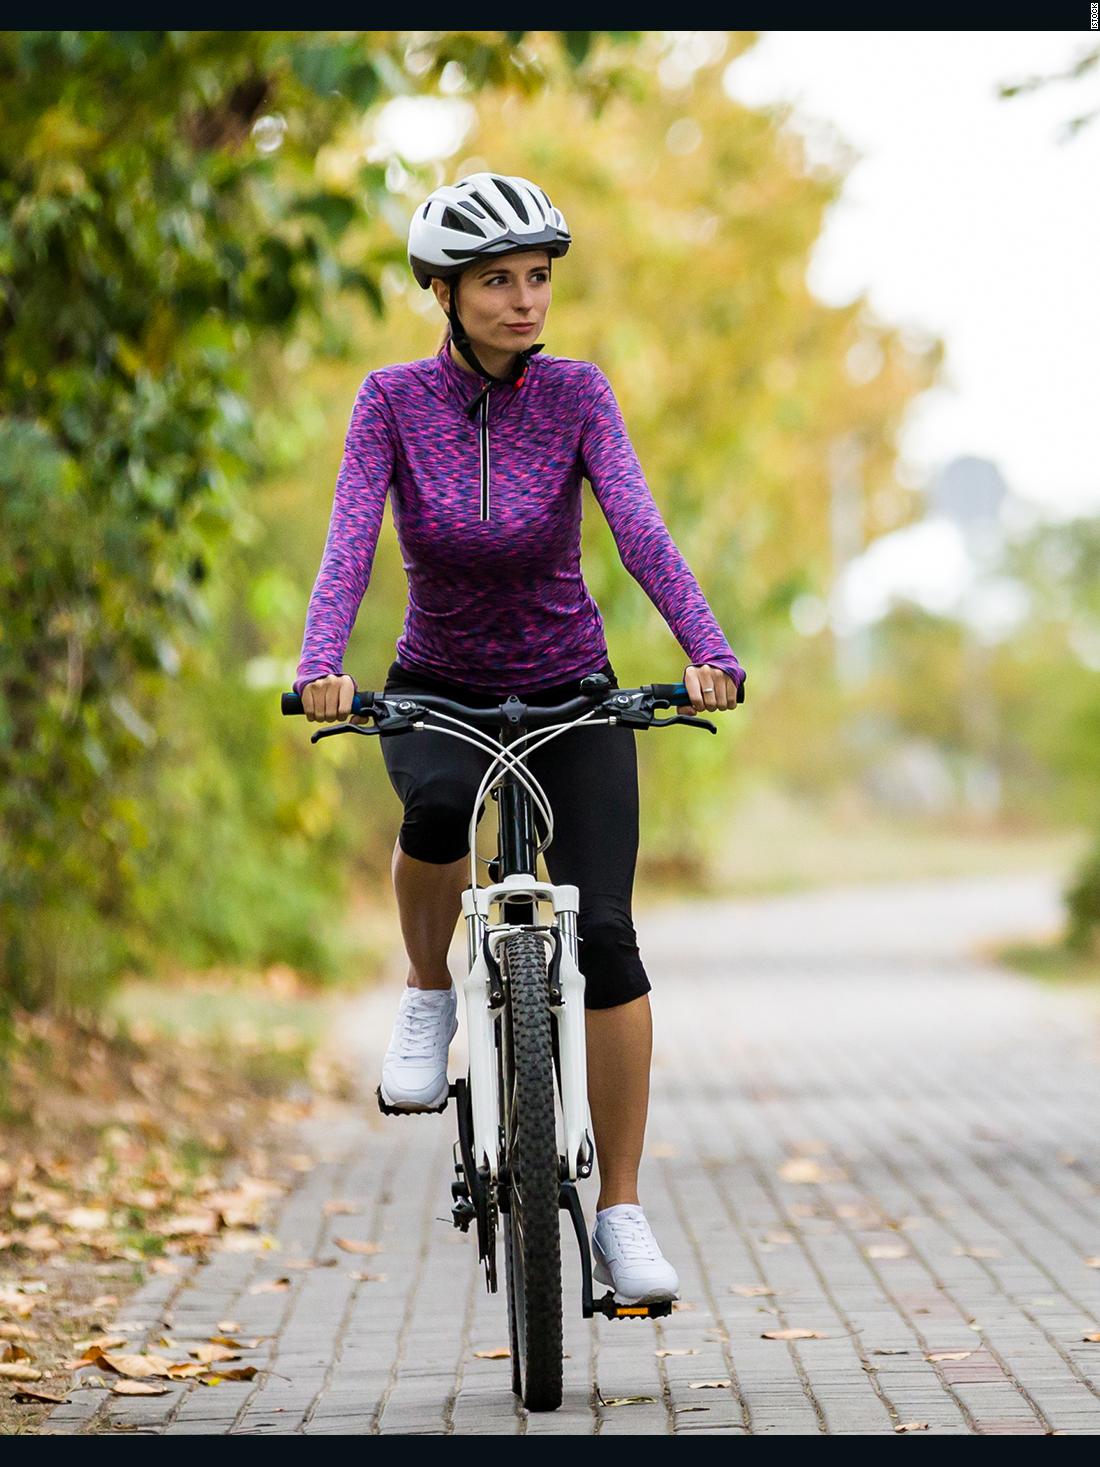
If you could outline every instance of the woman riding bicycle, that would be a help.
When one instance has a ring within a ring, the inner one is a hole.
[[[576,696],[584,675],[603,671],[616,687],[601,616],[580,570],[581,480],[587,478],[610,525],[623,563],[653,601],[691,661],[683,677],[694,711],[730,710],[743,699],[744,673],[652,500],[607,377],[590,362],[542,354],[541,334],[551,299],[551,265],[572,243],[564,217],[540,188],[521,177],[479,173],[433,191],[411,218],[407,253],[418,284],[431,289],[450,323],[436,356],[373,370],[362,384],[353,409],[322,561],[310,601],[295,687],[312,722],[348,721],[356,686],[341,662],[369,577],[388,491],[409,583],[408,607],[384,695],[435,693],[477,706],[491,706],[510,694],[550,706]],[[593,1243],[596,1277],[625,1301],[675,1298],[678,1276],[662,1254],[639,1202],[637,1183],[647,1115],[652,1037],[648,979],[638,951],[630,906],[638,845],[638,776],[634,730],[608,726],[550,743],[529,758],[555,813],[554,839],[544,854],[551,881],[579,886],[580,970],[584,973],[589,1097],[601,1181]],[[456,993],[446,961],[468,878],[470,809],[488,756],[463,741],[411,736],[381,741],[388,775],[405,808],[391,867],[410,970],[383,1065],[381,1093],[388,1105],[407,1110],[432,1110],[447,1099],[447,1050],[457,1028]]]

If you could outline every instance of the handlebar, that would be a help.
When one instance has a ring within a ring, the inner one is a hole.
[[[582,695],[555,706],[532,705],[513,694],[494,706],[475,708],[433,693],[388,695],[360,690],[354,695],[350,713],[372,718],[376,726],[370,729],[347,723],[317,733],[314,739],[345,731],[373,735],[408,733],[432,711],[446,712],[480,728],[518,727],[536,729],[599,709],[619,723],[640,728],[659,727],[677,723],[717,732],[715,725],[694,715],[678,715],[660,720],[653,716],[655,708],[690,706],[692,700],[683,682],[647,685],[632,689],[612,688],[607,675],[598,673],[581,679]],[[301,695],[285,691],[281,696],[281,711],[284,716],[304,715]]]

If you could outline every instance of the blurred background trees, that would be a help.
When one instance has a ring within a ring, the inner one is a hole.
[[[958,701],[969,663],[959,620],[900,603],[874,629],[866,678],[839,679],[829,600],[839,571],[837,445],[855,446],[860,470],[846,501],[862,547],[920,517],[923,497],[897,475],[897,435],[911,402],[937,375],[941,346],[873,318],[863,301],[827,308],[806,287],[806,268],[844,169],[812,160],[780,111],[742,107],[722,90],[722,68],[754,38],[734,32],[8,32],[0,36],[0,331],[0,537],[0,989],[20,1003],[90,1002],[119,971],[283,962],[323,980],[356,961],[339,934],[349,892],[381,889],[400,812],[375,746],[344,738],[310,748],[304,724],[279,719],[275,695],[292,680],[350,406],[367,370],[434,352],[443,318],[406,269],[404,237],[411,208],[437,183],[485,167],[537,177],[566,212],[576,243],[555,269],[547,351],[597,361],[610,376],[656,499],[750,677],[748,701],[716,739],[643,737],[643,873],[705,884],[750,782],[771,782],[807,799],[841,786],[876,789],[866,772],[904,735],[965,756],[976,738]],[[1098,823],[1095,525],[1074,524],[1017,543],[1006,571],[1033,598],[1027,622],[990,648],[983,664],[993,720],[982,749],[1003,773],[1000,819]],[[621,682],[677,677],[685,660],[658,614],[624,570],[590,491],[585,488],[584,563]],[[402,622],[405,578],[388,510],[373,575],[345,661],[364,687],[380,684]],[[444,148],[392,141],[393,104],[428,98],[443,111]],[[1099,914],[1087,893],[1078,904],[1080,934]]]

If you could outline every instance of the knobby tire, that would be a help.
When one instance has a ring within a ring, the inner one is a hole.
[[[513,1179],[505,1235],[505,1257],[511,1338],[513,1388],[530,1411],[553,1411],[561,1405],[563,1390],[561,1272],[559,1220],[559,1162],[555,1121],[555,1074],[552,1049],[552,1020],[548,1004],[546,947],[539,935],[521,932],[510,936],[502,946],[510,1006],[510,1066],[506,1064],[505,1085],[514,1084],[515,1100],[509,1146]]]

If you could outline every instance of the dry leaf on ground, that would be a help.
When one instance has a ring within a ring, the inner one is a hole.
[[[23,1362],[0,1362],[0,1379],[30,1382],[42,1379],[43,1372]]]
[[[729,1387],[731,1383],[728,1378],[726,1379],[705,1381],[689,1382],[689,1389],[725,1389]]]
[[[1085,1342],[1094,1343],[1100,1343],[1100,1332],[1094,1332],[1083,1335],[1081,1339]]]
[[[825,1168],[818,1162],[808,1157],[791,1157],[778,1167],[778,1176],[786,1182],[805,1184],[820,1183],[844,1179],[844,1174],[834,1169]]]
[[[747,1298],[762,1297],[774,1297],[777,1290],[765,1285],[730,1285],[730,1292]]]
[[[253,1379],[257,1373],[257,1366],[244,1366],[220,1371],[215,1374],[206,1374],[199,1378],[204,1386],[215,1386],[220,1384],[224,1381],[248,1381]]]
[[[218,1227],[218,1215],[214,1211],[205,1213],[174,1216],[152,1226],[151,1231],[161,1236],[170,1237],[193,1235],[209,1235],[215,1233]]]
[[[68,1393],[27,1387],[16,1389],[13,1395],[13,1399],[16,1403],[39,1404],[66,1404],[69,1399]]]
[[[333,1244],[344,1251],[359,1255],[374,1255],[383,1251],[382,1245],[376,1242],[346,1238],[335,1238]]]
[[[615,1407],[641,1404],[654,1403],[656,1398],[646,1395],[630,1395],[632,1396],[615,1397],[607,1399],[600,1398],[600,1404],[606,1407]]]
[[[147,1379],[153,1377],[168,1377],[173,1363],[164,1357],[138,1354],[127,1355],[115,1354],[103,1351],[96,1351],[88,1362],[108,1369],[118,1374],[135,1379]]]
[[[926,1355],[925,1359],[933,1363],[961,1361],[967,1359],[976,1352],[972,1349],[962,1351],[935,1351]]]
[[[929,1429],[929,1423],[925,1422],[909,1422],[900,1424],[894,1427],[895,1433],[899,1434],[920,1431],[924,1431]]]
[[[111,1394],[122,1396],[161,1396],[169,1393],[169,1388],[149,1381],[133,1379],[124,1379],[112,1384],[109,1389]]]
[[[349,1276],[353,1281],[364,1282],[385,1282],[388,1278],[388,1274],[383,1272],[352,1271]]]
[[[216,1364],[240,1358],[239,1352],[223,1345],[210,1343],[202,1345],[188,1353],[204,1364]]]
[[[908,1349],[897,1347],[881,1347],[872,1350],[871,1354],[883,1356],[906,1355],[910,1353]]]
[[[761,1338],[777,1340],[824,1339],[830,1337],[810,1329],[793,1327],[772,1331],[762,1332]]]
[[[354,1215],[361,1213],[363,1209],[362,1206],[346,1200],[334,1199],[325,1203],[323,1207],[324,1214],[329,1216]]]
[[[492,1349],[482,1350],[475,1350],[473,1353],[475,1358],[496,1360],[497,1359],[507,1359],[511,1358],[511,1353],[509,1348],[505,1347],[497,1347]]]
[[[867,1257],[874,1259],[898,1259],[910,1256],[908,1248],[903,1245],[889,1244],[881,1244],[877,1245],[869,1245],[866,1250]]]
[[[268,1280],[252,1285],[249,1291],[251,1295],[282,1292],[288,1291],[292,1283],[288,1277],[283,1277],[272,1280]]]
[[[174,1363],[170,1368],[169,1375],[171,1379],[181,1379],[196,1378],[207,1373],[209,1369],[209,1365],[196,1361]]]
[[[693,1348],[661,1348],[654,1351],[656,1358],[661,1358],[685,1356],[693,1356],[699,1353],[697,1349]]]
[[[1092,1268],[1100,1269],[1100,1256],[1085,1257],[1084,1262],[1087,1267]]]

